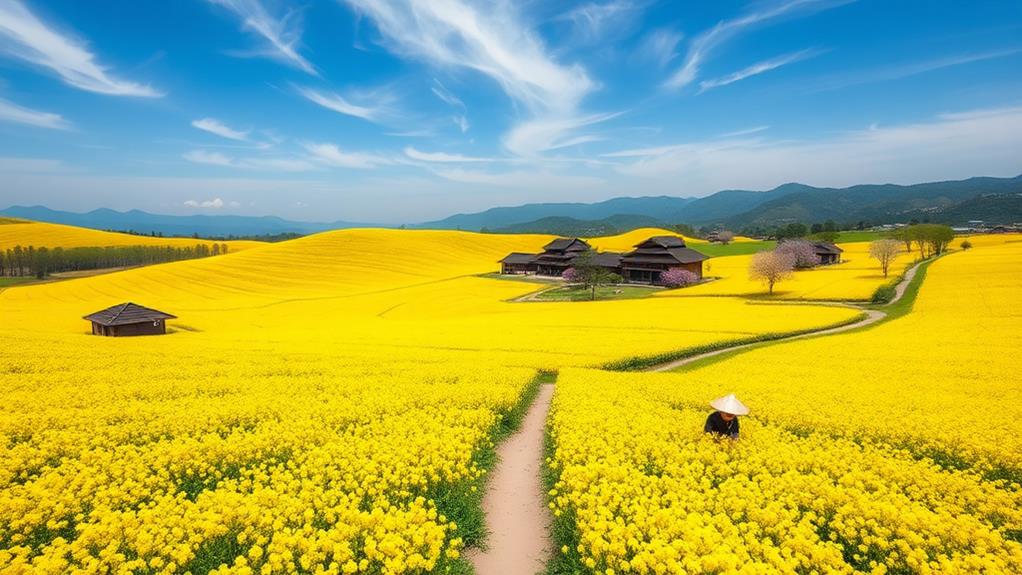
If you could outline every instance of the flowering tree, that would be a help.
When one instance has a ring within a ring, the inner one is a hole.
[[[773,294],[774,284],[792,276],[794,266],[794,256],[790,253],[777,250],[761,252],[754,254],[750,263],[749,273],[751,278],[755,280],[760,280],[768,284],[770,294]]]
[[[660,277],[661,284],[669,288],[673,288],[684,287],[695,283],[699,279],[694,272],[678,268],[672,268],[662,273]]]
[[[793,259],[793,267],[802,269],[815,267],[820,264],[820,258],[816,255],[814,246],[811,242],[801,239],[794,239],[781,242],[774,250],[780,253],[787,254]]]
[[[734,233],[728,230],[724,230],[717,233],[717,238],[720,243],[724,245],[731,243],[734,239]]]
[[[900,252],[901,242],[894,239],[882,239],[871,242],[869,248],[870,257],[878,260],[881,266],[884,276],[888,277],[889,268]]]
[[[578,281],[578,275],[574,267],[570,267],[563,271],[561,276],[563,280],[569,283],[574,283]]]

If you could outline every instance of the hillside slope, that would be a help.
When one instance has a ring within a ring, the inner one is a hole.
[[[17,245],[53,248],[123,246],[169,246],[184,247],[199,244],[210,245],[227,243],[230,251],[237,251],[266,246],[264,242],[241,240],[218,242],[207,240],[187,238],[166,238],[109,232],[73,226],[41,222],[17,222],[13,223],[0,224],[0,249],[12,248]]]

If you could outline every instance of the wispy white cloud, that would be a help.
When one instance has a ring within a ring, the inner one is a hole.
[[[620,115],[619,113],[606,113],[579,117],[557,117],[541,118],[520,123],[505,136],[503,144],[508,150],[520,156],[533,156],[541,152],[553,150],[596,140],[599,136],[589,135],[574,135],[578,129],[607,121]]]
[[[319,75],[314,66],[298,52],[302,34],[300,13],[293,9],[284,11],[283,15],[274,15],[261,0],[207,0],[213,4],[221,6],[233,12],[241,21],[244,29],[250,30],[264,39],[268,44],[269,49],[261,54],[275,59],[312,75]]]
[[[702,81],[699,85],[701,93],[711,89],[727,85],[779,68],[783,66],[814,57],[824,52],[824,50],[810,48],[761,61],[722,77]]]
[[[0,98],[0,122],[9,122],[23,124],[38,127],[63,130],[67,129],[71,126],[63,117],[58,114],[40,111],[20,106],[12,102]]]
[[[476,71],[496,81],[512,101],[523,107],[530,117],[512,130],[505,139],[508,149],[523,155],[534,155],[550,147],[550,142],[562,141],[572,136],[568,133],[552,134],[555,126],[567,131],[587,124],[577,109],[582,99],[597,87],[582,66],[560,64],[547,50],[538,34],[533,31],[511,3],[464,0],[437,2],[430,0],[343,0],[375,24],[382,37],[382,44],[392,52],[406,58],[423,61],[437,68],[464,68]],[[528,145],[534,142],[541,144],[533,149]]]
[[[641,41],[636,50],[636,56],[641,60],[654,62],[659,67],[664,67],[678,56],[677,46],[684,36],[678,31],[665,28],[651,30]]]
[[[366,101],[365,105],[356,104],[340,94],[333,92],[327,92],[298,86],[299,93],[307,99],[325,108],[341,114],[359,118],[375,123],[380,123],[392,119],[395,113],[390,106],[395,99],[392,94],[384,91],[377,91],[359,98]],[[373,102],[370,106],[369,102]]]
[[[764,125],[723,133],[716,136],[718,138],[732,138],[741,136],[745,136],[765,131],[769,129],[769,126]]]
[[[425,162],[444,163],[469,163],[492,162],[497,160],[493,158],[473,157],[456,154],[451,154],[440,152],[426,152],[420,151],[412,147],[406,147],[404,150],[405,155],[412,159]]]
[[[977,53],[954,55],[918,62],[902,64],[856,73],[837,75],[822,79],[817,85],[809,87],[811,91],[824,91],[840,89],[845,87],[900,79],[936,70],[983,61],[1006,57],[1022,53],[1022,47]]]
[[[431,88],[432,92],[442,101],[460,111],[460,114],[455,115],[452,119],[455,125],[459,127],[460,131],[464,134],[469,130],[470,126],[467,116],[467,107],[462,100],[451,92],[438,80],[434,78],[434,84]]]
[[[629,34],[645,3],[628,0],[611,0],[602,3],[592,2],[578,5],[562,15],[558,19],[570,22],[575,42],[590,43],[606,38],[610,34]]]
[[[596,186],[605,183],[602,179],[596,177],[565,174],[558,174],[534,170],[526,171],[522,170],[495,172],[457,168],[434,170],[435,175],[451,181],[477,185],[485,185],[504,188],[541,189],[565,191],[563,190]]]
[[[194,163],[224,166],[235,166],[236,164],[232,158],[219,152],[212,152],[204,150],[194,150],[185,153],[182,157],[187,160]]]
[[[855,0],[785,0],[761,7],[737,18],[723,21],[694,38],[690,44],[683,63],[669,78],[665,84],[668,88],[681,88],[693,82],[698,76],[702,65],[712,52],[722,44],[752,26],[785,16],[796,14],[807,14],[849,3]]]
[[[182,205],[189,207],[216,209],[220,209],[226,205],[224,201],[221,198],[217,197],[209,200],[196,200],[192,199],[184,201]]]
[[[96,58],[82,41],[63,35],[42,21],[19,0],[2,0],[0,4],[0,52],[54,72],[66,83],[80,89],[103,94],[120,96],[161,97],[161,93],[147,86],[117,78],[108,73],[107,68],[96,62]]]
[[[620,161],[617,170],[623,175],[643,178],[646,182],[668,188],[684,181],[685,193],[703,194],[727,188],[768,189],[785,182],[796,181],[823,186],[844,186],[870,182],[908,183],[969,177],[979,174],[994,175],[1014,175],[1021,171],[1017,150],[1022,149],[1022,106],[942,114],[927,122],[888,126],[878,126],[819,139],[796,141],[746,137],[730,139],[714,139],[608,153],[603,157]]]
[[[248,141],[250,131],[241,131],[235,130],[225,125],[221,122],[213,118],[203,118],[192,122],[191,125],[196,128],[225,138],[240,141]]]
[[[307,143],[303,146],[313,160],[328,166],[359,169],[372,169],[382,165],[394,163],[391,159],[378,155],[359,152],[344,152],[336,144],[324,143]]]
[[[422,60],[439,68],[467,68],[475,70],[495,80],[512,99],[534,110],[570,110],[595,86],[580,66],[563,66],[548,55],[540,38],[525,25],[509,3],[473,2],[466,0],[451,0],[440,2],[429,0],[344,0],[348,4],[371,20],[380,32],[384,45],[393,52],[407,58]]]
[[[258,156],[237,158],[218,152],[212,152],[200,149],[187,152],[182,156],[184,159],[194,163],[241,169],[284,172],[304,172],[318,169],[316,165],[308,160],[301,158]]]

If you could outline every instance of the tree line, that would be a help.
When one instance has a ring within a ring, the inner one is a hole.
[[[0,276],[17,277],[29,277],[34,276],[41,279],[52,273],[157,264],[175,261],[215,256],[227,253],[229,248],[225,242],[190,246],[121,246],[54,248],[29,246],[23,247],[19,245],[0,251]]]

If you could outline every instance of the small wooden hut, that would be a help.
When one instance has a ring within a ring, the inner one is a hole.
[[[829,242],[816,241],[818,242],[813,242],[814,253],[818,256],[820,263],[824,265],[837,263],[840,262],[843,249]]]
[[[119,304],[83,317],[92,323],[92,331],[93,335],[114,336],[157,335],[166,333],[166,319],[176,319],[176,316],[129,302]]]

